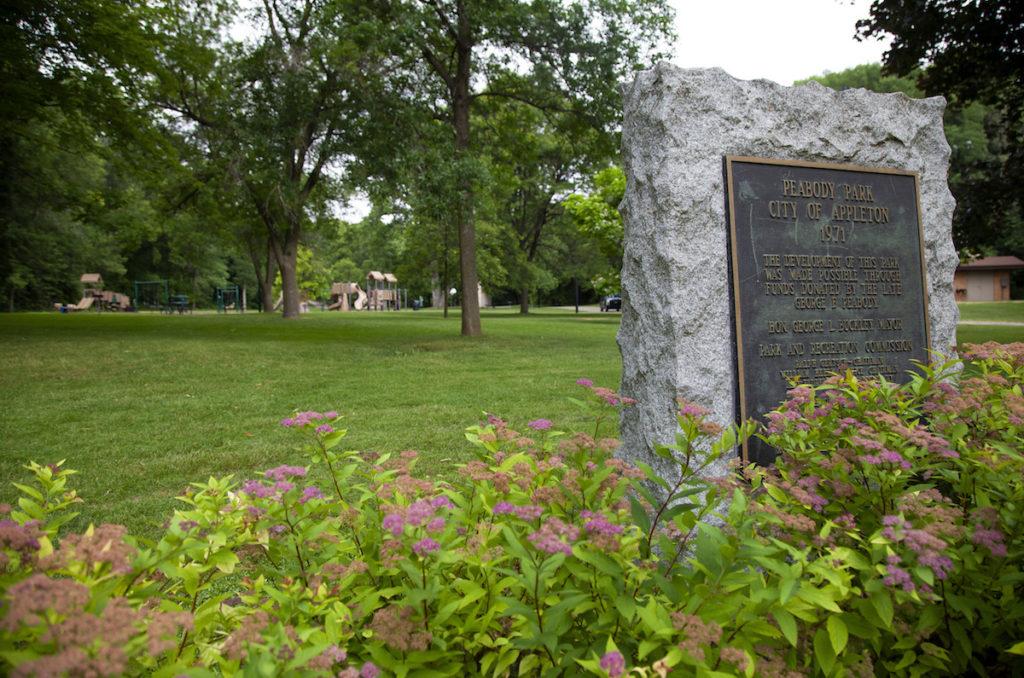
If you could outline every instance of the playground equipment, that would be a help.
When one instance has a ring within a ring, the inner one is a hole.
[[[161,311],[170,315],[176,312],[180,315],[186,312],[191,313],[192,309],[189,303],[189,297],[186,295],[171,295],[168,300],[168,303],[161,309]]]
[[[341,311],[358,310],[362,310],[366,307],[367,296],[357,283],[351,282],[334,282],[331,287],[331,303],[326,310],[337,310]],[[350,301],[349,296],[356,295],[355,301],[350,306]]]
[[[403,291],[397,288],[397,278],[391,273],[383,273],[376,271],[370,271],[367,277],[367,286],[368,308],[372,310],[399,310],[403,306],[401,295]]]
[[[170,300],[168,280],[153,280],[149,281],[133,281],[133,297],[136,307],[162,311],[168,308]]]
[[[299,313],[308,313],[310,309],[310,303],[305,293],[302,293],[300,297],[299,308]],[[278,297],[273,309],[275,312],[281,310],[283,307],[283,292]]]
[[[237,285],[231,285],[224,287],[216,287],[214,296],[218,313],[225,313],[231,310],[236,310],[239,312],[244,312],[246,306],[245,291]]]
[[[86,273],[81,276],[80,281],[83,286],[83,297],[77,304],[66,304],[54,303],[54,309],[64,313],[90,309],[102,311],[106,310],[110,311],[131,310],[131,300],[125,295],[120,293],[102,289],[103,283],[101,275],[97,273]]]

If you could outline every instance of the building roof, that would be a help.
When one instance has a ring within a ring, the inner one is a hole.
[[[1020,269],[1024,268],[1024,261],[1015,256],[994,256],[982,258],[966,264],[960,264],[957,268],[958,271],[984,270],[999,270]]]
[[[80,282],[86,284],[102,284],[102,279],[99,273],[86,273],[81,276]]]

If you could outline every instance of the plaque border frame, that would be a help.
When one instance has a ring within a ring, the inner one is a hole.
[[[920,172],[886,167],[873,167],[847,163],[832,163],[727,154],[723,157],[726,171],[726,205],[728,221],[731,276],[731,289],[733,302],[736,359],[735,363],[739,397],[739,421],[745,421],[747,417],[742,332],[742,316],[740,306],[738,260],[735,215],[735,195],[733,177],[733,162],[770,165],[894,175],[907,176],[913,179],[918,232],[918,248],[923,296],[924,328],[927,353],[931,353],[930,305],[924,235],[920,198]],[[741,454],[744,465],[749,464],[748,453],[748,441],[744,440],[741,447]]]

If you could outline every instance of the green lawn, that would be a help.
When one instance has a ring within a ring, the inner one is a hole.
[[[542,416],[568,426],[581,422],[566,397],[579,392],[573,381],[582,375],[614,388],[620,379],[620,357],[614,340],[619,314],[579,314],[545,311],[523,318],[510,311],[484,312],[485,337],[472,340],[460,338],[458,315],[444,321],[436,311],[392,313],[311,314],[293,322],[255,314],[169,317],[145,314],[0,314],[0,480],[16,479],[29,459],[46,462],[64,458],[80,472],[76,486],[87,500],[78,527],[88,521],[125,523],[135,532],[153,534],[174,506],[174,498],[191,481],[232,472],[243,478],[283,462],[301,463],[294,435],[276,423],[296,409],[335,409],[346,415],[350,448],[390,452],[413,449],[423,452],[425,472],[445,475],[471,454],[462,429],[479,421],[482,409],[497,413],[520,424]],[[1024,327],[963,325],[958,334],[960,342],[1024,341]],[[0,502],[15,498],[7,482],[0,482]]]
[[[168,317],[144,314],[2,314],[0,327],[0,479],[15,479],[25,461],[67,459],[68,466],[81,471],[76,484],[86,501],[81,520],[125,523],[134,531],[152,533],[169,514],[176,496],[191,481],[231,472],[243,477],[285,462],[300,462],[294,436],[276,423],[296,409],[335,409],[346,415],[351,448],[385,452],[415,449],[424,453],[426,471],[444,475],[471,453],[462,431],[479,420],[484,409],[522,423],[541,416],[572,425],[576,413],[565,397],[579,393],[574,380],[584,375],[603,385],[618,386],[621,359],[614,339],[619,315],[544,312],[523,319],[508,311],[485,313],[483,339],[461,339],[457,314],[446,321],[435,311],[382,314],[315,313],[291,322],[255,314]],[[0,501],[14,499],[7,482],[2,482]]]
[[[977,322],[993,321],[1000,322],[1024,322],[1024,301],[1010,301],[1006,302],[962,302],[958,304],[961,316],[961,320]]]

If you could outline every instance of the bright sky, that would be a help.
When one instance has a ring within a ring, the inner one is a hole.
[[[856,21],[867,17],[870,0],[671,0],[675,8],[677,39],[673,63],[685,67],[720,67],[739,79],[766,78],[785,85],[826,71],[835,72],[860,64],[880,61],[887,44],[873,40],[858,43],[853,37]]]

